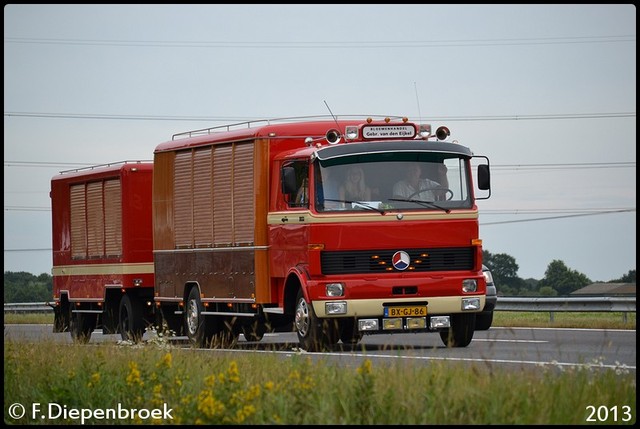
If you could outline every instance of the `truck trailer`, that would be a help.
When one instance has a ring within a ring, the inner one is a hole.
[[[106,334],[120,333],[124,340],[139,341],[148,326],[155,324],[156,317],[153,302],[154,282],[152,221],[151,208],[153,163],[149,161],[124,161],[115,163],[65,171],[51,179],[52,235],[53,257],[53,286],[54,332],[69,332],[76,342],[88,342],[95,328]]]

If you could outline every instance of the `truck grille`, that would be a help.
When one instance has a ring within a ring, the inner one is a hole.
[[[322,251],[321,256],[321,265],[322,273],[326,275],[335,274],[345,274],[399,272],[393,267],[392,258],[397,250],[364,250],[360,251]],[[402,249],[410,255],[410,265],[404,272],[456,271],[472,270],[474,263],[475,249],[470,247],[457,248],[411,249]]]

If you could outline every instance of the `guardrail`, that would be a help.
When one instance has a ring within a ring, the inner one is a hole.
[[[636,296],[620,297],[603,296],[577,297],[508,297],[498,296],[495,311],[547,312],[623,312],[626,319],[626,313],[631,312],[636,312]],[[4,312],[42,312],[53,311],[50,303],[44,302],[39,303],[4,303]]]
[[[31,313],[48,312],[53,310],[53,307],[46,302],[37,303],[36,302],[32,303],[4,303],[4,313],[13,313],[24,312]]]
[[[627,323],[627,312],[636,312],[636,296],[620,297],[603,296],[575,297],[499,297],[494,311],[550,312],[550,321],[554,322],[554,312],[622,312],[623,316],[623,322]]]

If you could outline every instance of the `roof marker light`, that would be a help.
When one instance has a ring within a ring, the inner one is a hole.
[[[440,126],[436,131],[436,137],[440,140],[445,140],[449,135],[450,137],[450,131],[447,127],[443,126]]]
[[[325,137],[328,143],[332,145],[338,143],[340,140],[341,136],[339,131],[334,129],[331,129],[326,132]]]
[[[419,129],[419,133],[420,137],[424,139],[428,139],[431,135],[431,125],[429,124],[420,124]]]

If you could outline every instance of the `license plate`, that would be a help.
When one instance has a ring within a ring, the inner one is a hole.
[[[384,317],[418,317],[427,315],[427,306],[399,306],[395,307],[384,307]]]

